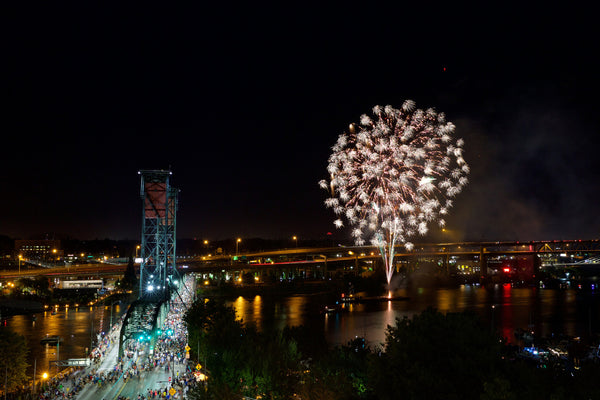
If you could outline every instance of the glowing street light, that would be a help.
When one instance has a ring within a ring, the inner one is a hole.
[[[295,242],[296,248],[298,247],[297,236],[293,236],[292,238]]]
[[[44,381],[48,379],[48,373],[46,372],[44,372],[41,377],[42,377],[42,380],[40,384],[40,387],[43,392],[44,388],[43,390],[44,387]]]
[[[19,254],[18,257],[18,274],[20,277],[21,273],[21,263],[22,259],[23,259],[21,254]]]
[[[236,243],[236,255],[238,255],[239,251],[239,244],[242,240],[241,238],[237,238]]]
[[[141,247],[142,246],[138,245],[136,247],[136,258],[139,258],[138,251],[139,251]]]

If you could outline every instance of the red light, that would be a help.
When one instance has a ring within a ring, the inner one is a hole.
[[[503,267],[503,272],[505,273],[509,273],[511,271],[510,268],[506,267],[504,269]]]

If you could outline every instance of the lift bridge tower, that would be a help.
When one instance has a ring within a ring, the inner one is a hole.
[[[139,298],[144,300],[161,302],[170,298],[171,290],[175,288],[175,283],[179,279],[176,267],[176,213],[178,205],[178,190],[171,186],[171,180],[172,172],[167,170],[142,170],[137,173],[141,176],[141,186],[140,193],[143,203],[142,231]]]

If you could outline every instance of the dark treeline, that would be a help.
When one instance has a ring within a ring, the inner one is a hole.
[[[587,364],[577,371],[568,371],[561,365],[540,368],[514,356],[514,351],[483,327],[475,315],[467,313],[443,313],[429,309],[411,319],[398,319],[393,327],[389,325],[383,347],[369,348],[360,337],[344,346],[328,346],[321,328],[307,326],[261,331],[236,320],[234,310],[218,300],[199,298],[190,308],[184,317],[188,327],[191,354],[203,367],[209,377],[206,384],[189,394],[191,399],[240,399],[244,396],[257,399],[321,399],[325,400],[360,399],[462,399],[492,400],[497,399],[599,399],[600,365]]]

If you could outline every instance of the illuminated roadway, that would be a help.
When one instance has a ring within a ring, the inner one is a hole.
[[[233,261],[234,255],[177,257],[178,268],[181,272],[205,270],[216,268],[230,270],[245,268],[256,268],[283,265],[327,263],[353,260],[376,259],[380,258],[378,248],[371,246],[336,246],[338,247],[297,248],[260,252],[242,253],[237,256],[238,262]],[[569,254],[600,254],[600,238],[591,240],[564,240],[542,241],[469,242],[426,244],[416,244],[413,250],[408,252],[401,246],[397,246],[396,257],[457,256],[478,256],[482,258],[497,255]],[[16,271],[0,271],[0,279],[4,280],[42,275],[49,276],[98,276],[123,275],[127,264],[96,263],[92,264],[72,265],[68,267],[38,268],[29,270],[22,268],[20,276]],[[181,269],[186,264],[189,269]]]
[[[122,275],[125,271],[127,264],[119,264],[97,263],[95,264],[90,264],[72,265],[68,267],[63,266],[57,267],[47,268],[25,269],[22,265],[20,273],[14,270],[6,271],[0,271],[0,279],[13,279],[27,277],[32,277],[41,275],[50,276],[77,276],[86,275],[90,276],[107,275]]]

